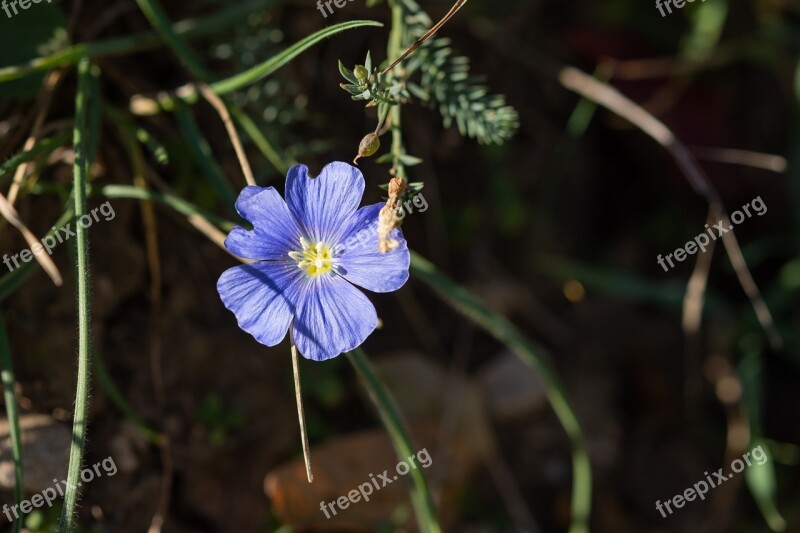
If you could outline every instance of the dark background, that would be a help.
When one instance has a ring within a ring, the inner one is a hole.
[[[472,0],[442,31],[490,87],[518,110],[521,126],[513,140],[502,146],[483,146],[444,126],[437,112],[413,102],[402,108],[407,151],[425,161],[409,171],[413,181],[424,181],[428,211],[408,216],[402,228],[411,246],[546,348],[588,439],[594,479],[592,531],[765,531],[769,530],[741,475],[665,519],[653,508],[761,442],[769,444],[777,488],[774,500],[790,531],[799,531],[798,470],[800,435],[798,330],[800,275],[797,73],[800,11],[790,2],[706,0],[727,12],[717,40],[693,41],[714,19],[691,4],[663,18],[651,2],[607,0],[481,2]],[[216,295],[216,279],[235,262],[174,212],[155,207],[161,284],[156,290],[145,247],[146,222],[136,201],[112,200],[117,217],[91,227],[94,343],[113,381],[138,417],[172,439],[168,452],[144,440],[98,379],[93,382],[87,462],[114,456],[121,472],[88,485],[79,511],[86,531],[144,531],[158,512],[165,512],[164,531],[273,531],[292,517],[314,530],[330,527],[313,501],[304,505],[291,484],[265,495],[264,476],[300,455],[288,343],[268,350],[239,329]],[[507,350],[413,279],[397,294],[372,296],[384,324],[363,346],[377,365],[386,362],[387,380],[407,383],[397,398],[416,398],[430,408],[432,479],[448,479],[442,512],[448,531],[516,531],[520,527],[510,507],[515,494],[541,531],[565,531],[569,524],[570,446],[535,377],[497,390],[487,386],[487,369],[508,358]],[[190,42],[220,77],[255,64],[329,23],[361,18],[387,21],[387,27],[347,31],[313,48],[237,97],[278,149],[317,170],[330,160],[350,161],[362,136],[375,127],[375,114],[341,90],[337,59],[354,66],[370,51],[377,62],[384,60],[390,11],[352,1],[325,20],[310,1],[290,1],[256,13],[229,29]],[[660,118],[699,156],[703,147],[749,150],[785,157],[787,169],[777,172],[701,158],[701,164],[731,212],[759,196],[769,209],[736,227],[736,235],[786,344],[783,350],[772,350],[721,246],[714,253],[703,320],[696,350],[681,328],[681,303],[696,256],[665,273],[655,261],[702,233],[708,209],[664,148],[606,110],[575,111],[579,98],[558,84],[557,69],[570,64],[590,73],[603,63],[613,86]],[[53,255],[67,282],[57,290],[41,271],[4,303],[23,413],[49,415],[48,426],[68,428],[75,388],[75,302],[69,245]],[[341,357],[327,363],[300,362],[313,452],[336,442],[357,457],[374,451],[351,440],[356,432],[382,429],[349,364]],[[72,42],[96,41],[149,29],[135,3],[85,1],[80,5],[39,3],[9,21],[0,11],[0,66],[27,60],[21,42],[53,10],[74,17]],[[152,51],[98,59],[104,103],[124,110],[131,95],[171,89],[192,78],[164,46]],[[224,217],[230,212],[202,177],[171,114],[135,119],[167,149],[171,161],[162,165],[145,149],[149,180],[158,179],[175,193]],[[4,160],[22,149],[41,77],[0,98],[0,152]],[[131,184],[132,171],[123,141],[107,118],[91,182]],[[210,106],[202,102],[191,109],[225,175],[238,190],[244,182],[223,126]],[[61,213],[62,201],[44,189],[32,189],[17,202],[21,216],[38,235],[47,231]],[[393,500],[357,505],[385,511],[380,520],[364,519],[361,529],[394,531],[411,511],[403,490]],[[425,389],[427,372],[457,376],[481,398],[476,414],[447,387]],[[75,69],[66,71],[55,93],[48,123],[73,117]],[[163,2],[172,21],[215,13],[222,2]],[[367,180],[366,204],[380,200],[389,169],[368,159],[360,164]],[[283,189],[283,179],[247,141],[248,153],[260,183]],[[345,494],[374,470],[356,470],[345,480],[319,466],[319,478]],[[72,166],[52,160],[37,182],[69,186]],[[0,250],[13,254],[25,247],[17,232],[5,224],[0,233]],[[439,0],[422,6],[436,19],[450,7]],[[40,515],[42,532],[55,520],[57,509]],[[496,444],[490,451],[471,442],[476,434]],[[480,450],[460,453],[448,444],[453,433],[461,446]],[[347,463],[346,457],[320,453],[327,461]],[[505,399],[513,409],[484,408]],[[11,489],[0,492],[0,502],[13,501]]]

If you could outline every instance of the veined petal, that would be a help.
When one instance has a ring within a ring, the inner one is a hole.
[[[306,282],[305,276],[295,264],[288,262],[260,262],[231,268],[224,272],[217,283],[217,289],[224,304],[236,317],[240,328],[249,333],[259,342],[268,346],[273,346],[279,343],[285,336],[292,318],[298,306],[302,289]]]
[[[397,290],[405,284],[409,277],[410,254],[406,242],[399,229],[393,230],[389,235],[400,243],[397,248],[384,254],[379,251],[377,230],[379,213],[384,204],[380,203],[363,207],[356,212],[348,232],[337,249],[338,255],[336,264],[338,273],[352,283],[371,291],[381,293]]]
[[[325,242],[330,245],[336,244],[342,234],[347,228],[347,223],[356,211],[363,195],[365,184],[364,177],[358,169],[346,163],[334,162],[325,166],[318,177],[312,179],[308,175],[308,168],[304,165],[296,165],[289,170],[286,185],[286,201],[290,210],[304,230],[307,237],[316,242]]]
[[[360,345],[376,329],[378,321],[375,308],[362,292],[341,277],[334,275],[315,278],[308,287],[306,298],[295,319],[293,329],[294,340],[299,351],[305,358],[320,361],[335,357]]]
[[[240,215],[253,224],[254,230],[248,231],[241,227],[234,228],[225,240],[225,247],[239,257],[261,260],[287,259],[287,253],[297,248],[301,234],[300,228],[279,193],[272,187],[264,188],[249,185],[240,194],[235,206]]]

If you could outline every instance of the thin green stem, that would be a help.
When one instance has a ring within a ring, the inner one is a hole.
[[[66,491],[59,527],[59,533],[70,533],[75,527],[75,510],[79,494],[80,477],[86,436],[89,396],[91,355],[90,308],[89,287],[90,279],[87,229],[77,223],[75,236],[77,265],[78,328],[78,369],[75,408]],[[75,157],[73,195],[75,216],[79,218],[86,214],[87,175],[89,164],[86,156],[87,148],[91,143],[91,139],[85,139],[87,112],[87,105],[90,97],[91,73],[91,64],[88,58],[84,58],[79,62],[78,73],[78,88],[76,98],[75,123],[73,135]]]
[[[15,467],[15,502],[18,509],[22,500],[23,492],[23,465],[21,435],[19,420],[18,406],[14,389],[15,380],[4,316],[0,313],[0,375],[4,389],[4,396],[11,440],[12,454]],[[22,517],[13,522],[13,533],[19,533],[23,522]]]
[[[393,174],[407,180],[405,173],[405,168],[402,161],[402,157],[404,150],[401,127],[401,104],[396,104],[391,106],[389,113],[389,118],[392,135],[391,151],[393,164],[392,169]],[[403,9],[397,0],[393,0],[390,2],[392,14],[392,23],[387,50],[387,54],[389,58],[398,57],[402,50],[403,46],[403,41],[406,31],[405,26]],[[395,76],[394,71],[390,71],[387,76]]]
[[[364,385],[377,409],[384,426],[387,430],[396,452],[398,459],[405,461],[416,453],[411,444],[405,422],[390,392],[375,371],[362,349],[358,348],[346,354],[349,360],[361,378]],[[441,529],[438,520],[436,507],[424,475],[421,469],[415,468],[409,471],[413,484],[412,499],[420,530],[427,533],[440,533]]]
[[[592,482],[590,463],[585,442],[579,422],[567,399],[563,386],[544,356],[544,349],[531,342],[523,335],[504,317],[492,311],[479,299],[459,285],[438,272],[434,265],[418,254],[412,251],[411,258],[411,272],[419,279],[428,285],[456,310],[510,348],[519,358],[534,369],[547,385],[547,397],[555,413],[571,442],[573,469],[573,483],[570,533],[587,533],[591,508]]]

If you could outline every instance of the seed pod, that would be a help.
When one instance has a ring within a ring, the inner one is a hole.
[[[367,133],[361,141],[358,149],[358,153],[353,162],[356,165],[359,158],[372,156],[379,149],[380,145],[379,136],[375,133]]]

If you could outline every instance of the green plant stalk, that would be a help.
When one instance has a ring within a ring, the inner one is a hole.
[[[15,502],[18,509],[22,500],[23,492],[23,467],[21,433],[19,422],[18,406],[14,389],[15,380],[4,316],[0,312],[0,372],[4,390],[4,396],[11,440],[12,454],[15,467]],[[23,522],[22,517],[13,522],[13,533],[19,533]]]
[[[380,417],[389,434],[399,460],[405,461],[415,453],[411,443],[405,423],[395,402],[390,392],[375,371],[363,350],[357,348],[346,354],[349,360],[360,377],[378,411]],[[414,487],[412,498],[420,530],[427,533],[437,533],[441,532],[435,505],[422,470],[414,468],[409,471]]]
[[[401,126],[401,104],[396,104],[391,106],[389,113],[389,117],[392,139],[391,150],[394,174],[408,181],[405,172],[405,167],[402,161],[403,145]],[[391,0],[392,23],[387,50],[387,61],[391,61],[394,58],[399,57],[403,50],[403,39],[406,32],[405,29],[403,9],[399,4],[397,0]],[[393,72],[389,71],[388,75],[393,76]]]
[[[493,312],[479,299],[460,286],[437,271],[433,264],[415,252],[411,252],[411,272],[419,279],[429,286],[455,309],[508,347],[523,361],[537,372],[546,384],[548,399],[555,413],[571,442],[573,470],[572,504],[570,533],[585,533],[589,531],[588,522],[591,510],[592,481],[590,463],[585,442],[580,425],[567,399],[566,394],[560,381],[543,356],[544,350],[527,339],[504,317]]]
[[[87,229],[77,224],[75,236],[77,264],[78,327],[78,370],[75,406],[66,491],[58,533],[69,533],[75,528],[75,510],[79,493],[78,489],[83,458],[87,424],[90,378],[91,350],[90,325],[89,270],[88,239]],[[81,58],[78,68],[78,88],[76,98],[75,124],[73,133],[75,154],[73,196],[75,217],[79,218],[86,214],[87,174],[89,163],[86,158],[87,146],[91,144],[91,139],[85,139],[87,115],[87,104],[90,97],[91,73],[91,64],[88,58]]]
[[[21,78],[33,72],[50,70],[56,68],[77,63],[83,57],[95,58],[120,55],[156,48],[164,44],[163,39],[155,32],[146,32],[128,36],[89,43],[76,44],[44,57],[36,58],[25,64],[0,68],[0,83]],[[263,9],[273,4],[278,0],[253,0],[224,9],[211,16],[195,19],[186,19],[175,24],[174,31],[177,35],[188,37],[197,37],[214,33],[228,27],[258,9]]]

